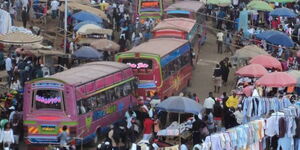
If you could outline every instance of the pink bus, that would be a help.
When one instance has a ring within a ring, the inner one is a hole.
[[[76,144],[91,142],[96,143],[101,133],[110,125],[122,119],[129,107],[135,105],[137,101],[134,96],[134,92],[136,88],[136,79],[133,74],[132,70],[128,65],[115,62],[94,62],[79,66],[51,76],[31,81],[25,84],[24,101],[24,127],[26,143],[31,144],[58,144],[57,135],[62,131],[62,127],[66,125],[70,136],[76,138]]]

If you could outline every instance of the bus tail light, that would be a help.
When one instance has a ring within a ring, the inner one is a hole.
[[[71,127],[70,126],[69,131],[70,136],[74,136],[75,138],[76,134],[76,127]]]

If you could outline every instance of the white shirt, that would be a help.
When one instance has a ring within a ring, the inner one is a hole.
[[[278,112],[274,113],[272,113],[271,116],[272,117],[270,117],[266,120],[265,133],[267,135],[271,137],[275,135],[278,135],[279,133],[279,119],[282,117],[284,117],[284,113]]]
[[[10,57],[8,57],[5,59],[5,63],[6,71],[11,71],[12,69],[12,61]]]
[[[59,2],[55,0],[53,0],[51,3],[51,10],[58,10],[59,4]]]
[[[207,109],[213,109],[214,103],[215,105],[215,100],[213,98],[209,97],[207,98],[206,98],[204,102],[203,107]]]
[[[217,33],[217,40],[222,42],[223,40],[223,36],[225,35],[221,32]]]
[[[180,149],[181,150],[188,150],[187,146],[185,144],[181,144]]]
[[[233,0],[233,5],[237,6],[239,1],[237,0]]]

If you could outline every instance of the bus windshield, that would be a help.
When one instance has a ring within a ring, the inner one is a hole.
[[[43,109],[54,109],[61,110],[62,108],[62,102],[63,98],[62,96],[62,92],[58,90],[46,89],[40,89],[35,92],[34,101],[36,110]]]
[[[184,14],[178,13],[174,14],[176,13],[172,13],[168,14],[168,17],[166,18],[189,18],[189,14]]]
[[[122,61],[123,63],[128,65],[133,69],[139,73],[148,73],[152,71],[153,67],[153,63],[151,59],[139,59],[129,58],[127,59],[123,59]]]
[[[146,11],[150,12],[155,11],[159,11],[160,9],[160,5],[159,1],[152,1],[142,0],[140,5],[141,11]]]

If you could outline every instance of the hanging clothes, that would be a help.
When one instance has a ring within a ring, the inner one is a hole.
[[[5,34],[9,32],[12,25],[11,18],[10,14],[6,11],[1,9],[0,10],[0,34]]]

